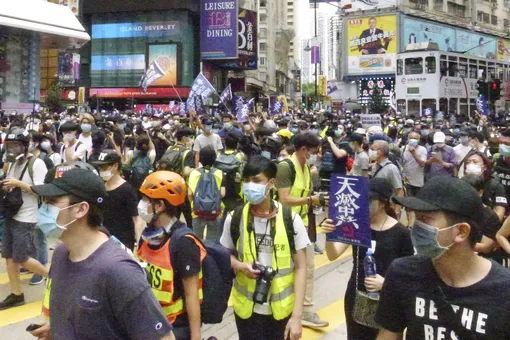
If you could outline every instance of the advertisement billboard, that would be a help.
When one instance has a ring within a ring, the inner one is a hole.
[[[468,31],[456,30],[456,51],[463,53],[470,56],[481,57],[492,59],[496,59],[496,40],[489,36],[479,34]]]
[[[456,51],[456,30],[450,27],[430,22],[423,21],[405,17],[402,24],[401,39],[401,51],[405,51],[406,46],[409,44],[419,43],[434,42],[438,44],[440,50],[445,51]]]
[[[201,37],[200,42],[202,59],[237,59],[238,55],[238,34],[237,30],[238,26],[238,13],[237,0],[201,0]]]
[[[361,10],[372,10],[398,6],[397,0],[341,0],[341,6],[346,7],[345,12],[351,12]],[[308,0],[312,9],[315,2],[318,6],[321,3],[326,3],[335,2],[340,6],[340,1],[338,0],[334,1],[330,0]]]
[[[238,59],[230,61],[221,66],[225,67],[243,69],[249,70],[258,68],[258,54],[257,31],[257,12],[244,9],[239,9],[238,22]]]
[[[348,49],[348,59],[347,74],[370,74],[391,73],[395,73],[395,58],[397,50],[397,20],[396,15],[382,15],[384,16],[352,18],[347,21]]]
[[[148,52],[147,50],[148,61],[147,66],[156,61],[165,75],[152,83],[151,86],[162,86],[177,85],[177,56],[178,46],[175,44],[166,44],[152,44],[148,45]]]
[[[117,23],[97,24],[92,26],[92,35],[95,39],[122,38],[147,37],[162,37],[166,36],[170,33],[179,30],[179,22],[168,22],[159,21],[155,22],[148,22],[144,23],[140,22],[130,23]]]
[[[369,103],[376,88],[378,89],[380,94],[384,100],[388,101],[390,100],[391,92],[394,91],[394,82],[392,78],[362,78],[359,82],[359,90],[358,99],[360,104],[367,104]]]
[[[73,57],[73,53],[69,52],[64,52],[60,51],[58,59],[58,74],[59,84],[62,86],[75,86],[74,68]]]
[[[510,41],[506,41],[501,39],[497,41],[497,59],[501,61],[505,61],[510,62]]]

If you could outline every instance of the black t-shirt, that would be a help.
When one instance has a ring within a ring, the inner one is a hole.
[[[447,317],[438,312],[437,307],[440,296],[437,286],[443,291],[445,299],[453,308],[465,327],[480,340],[491,339],[495,340],[510,339],[510,324],[507,319],[510,308],[510,271],[491,260],[492,267],[487,276],[477,283],[468,287],[460,288],[453,288],[446,285],[437,275],[432,265],[432,260],[416,256],[395,260],[386,274],[376,319],[383,328],[396,333],[402,333],[407,328],[406,339],[461,339],[452,332],[452,323],[446,321]]]
[[[495,241],[495,237],[500,228],[502,224],[497,214],[489,207],[484,207],[482,214],[482,235],[483,235]]]
[[[333,157],[333,169],[332,173],[341,174],[346,174],[347,170],[347,164],[348,156],[353,154],[353,152],[349,145],[349,141],[342,141],[335,143],[338,148],[345,151],[348,155],[341,158],[337,158],[332,149],[330,144],[327,140],[323,140],[322,152],[323,156],[327,151],[331,153]]]
[[[137,195],[133,187],[127,182],[126,182],[117,188],[108,192],[108,197],[105,202],[104,217],[103,225],[107,228],[110,233],[118,239],[125,245],[132,250],[134,246],[135,237],[133,217],[138,216],[138,211],[137,207],[138,203],[137,199]]]
[[[166,318],[147,281],[144,270],[114,240],[110,239],[102,245],[92,254],[84,260],[79,262],[71,262],[68,258],[68,249],[62,244],[55,249],[49,276],[51,277],[50,310],[51,330],[54,339],[64,339],[68,340],[101,339],[117,340],[126,339],[160,339],[172,329]]]
[[[500,182],[498,178],[492,178],[485,184],[484,192],[482,197],[483,203],[492,208],[497,207],[495,206],[507,207],[507,197],[506,193],[505,188]]]
[[[382,231],[371,230],[372,238],[372,248],[375,241],[375,251],[373,255],[376,261],[376,272],[384,278],[388,269],[393,261],[398,258],[409,256],[414,254],[414,250],[412,244],[410,236],[410,230],[399,222],[392,227],[392,228]],[[353,254],[353,271],[350,284],[354,284],[356,267],[359,265],[358,270],[358,290],[366,291],[364,283],[365,277],[363,263],[368,248],[360,247],[354,247]],[[359,248],[359,255],[356,257]]]
[[[500,182],[503,186],[505,190],[507,200],[510,196],[510,163],[505,162],[504,157],[499,157],[494,161],[493,174],[498,178]],[[510,208],[507,204],[506,213],[507,216],[510,212]]]

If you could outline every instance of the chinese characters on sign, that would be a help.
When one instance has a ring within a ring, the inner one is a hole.
[[[363,177],[337,175],[333,174],[331,178],[331,183],[329,197],[329,212],[328,217],[333,220],[337,228],[334,232],[327,234],[327,240],[330,241],[340,242],[369,248],[371,245],[371,233],[369,215],[368,184],[368,179]]]
[[[227,1],[223,0],[201,0],[201,37],[200,41],[201,49],[201,55],[202,59],[236,59],[238,56],[238,33],[237,29],[238,19],[238,9],[236,0]]]

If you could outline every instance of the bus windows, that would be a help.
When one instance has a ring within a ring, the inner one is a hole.
[[[436,58],[433,56],[428,56],[430,57],[426,57],[425,62],[426,60],[426,66],[427,73],[431,74],[435,74],[436,72]]]
[[[448,66],[446,65],[448,65],[447,61],[443,61],[443,59],[440,63],[440,68],[441,76],[447,76],[447,72]]]
[[[408,100],[408,112],[406,112],[410,115],[414,114],[415,116],[419,116],[421,115],[420,110],[420,101],[418,100]]]
[[[422,109],[425,110],[425,109],[430,108],[434,111],[437,109],[436,104],[436,99],[423,99],[422,102]]]
[[[397,75],[403,75],[403,61],[402,59],[398,59],[397,62]]]
[[[450,98],[449,101],[449,108],[450,112],[457,113],[458,113],[458,99],[456,98]]]
[[[404,99],[401,99],[397,100],[397,112],[401,112],[403,114],[407,114],[406,100]]]
[[[406,58],[405,63],[405,74],[407,75],[422,74],[423,72],[423,60],[420,56],[420,58]]]
[[[458,75],[458,67],[457,62],[450,61],[448,65],[448,73],[450,77],[457,77]]]
[[[439,99],[439,110],[444,113],[450,112],[448,110],[448,99],[443,97]]]
[[[471,64],[470,62],[469,69],[469,78],[473,79],[477,79],[477,69],[476,60],[474,64]]]

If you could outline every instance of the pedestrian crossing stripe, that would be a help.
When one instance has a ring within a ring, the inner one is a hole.
[[[1,327],[19,322],[36,317],[41,315],[42,307],[42,300],[30,303],[28,303],[22,306],[10,308],[6,310],[0,311],[0,327]],[[329,320],[337,320],[343,313],[343,300],[340,309],[338,304],[341,301],[337,301],[324,309],[317,312],[321,318],[330,321],[330,326],[323,329],[325,331],[328,329],[335,329],[334,324]],[[315,270],[332,263],[327,257],[326,253],[314,256]],[[303,337],[303,339],[318,339],[323,335],[321,331],[313,331],[309,337]],[[10,282],[6,273],[0,273],[0,284],[7,284]],[[339,261],[352,255],[352,248],[349,248],[344,254],[333,262]],[[29,280],[33,274],[21,274],[21,280]],[[323,317],[321,313],[327,313],[328,317]],[[345,321],[337,322],[337,326],[344,322]],[[231,300],[229,300],[229,306],[232,306]],[[320,337],[313,337],[315,333]],[[327,309],[329,306],[332,310],[330,315],[330,309]],[[335,308],[330,306],[335,305]]]

